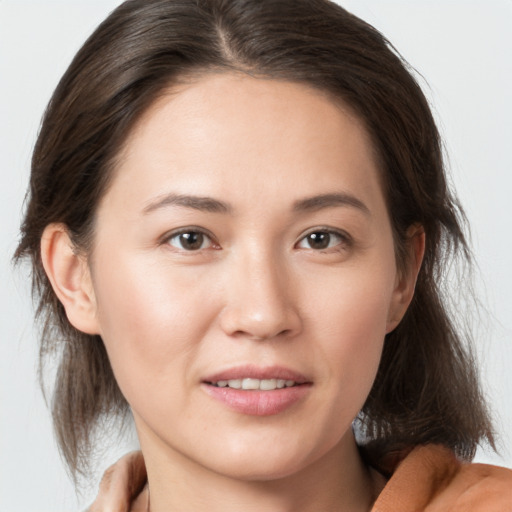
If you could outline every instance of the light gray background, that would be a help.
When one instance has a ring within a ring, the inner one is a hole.
[[[472,226],[474,247],[479,267],[476,287],[490,315],[476,321],[480,325],[478,350],[482,360],[483,381],[497,418],[497,427],[502,438],[500,457],[480,450],[477,459],[512,466],[512,250],[512,100],[512,0],[347,0],[340,3],[379,28],[428,81],[424,88],[432,101],[447,143],[453,181],[465,207]],[[53,89],[77,49],[94,28],[119,1],[70,0],[52,1],[0,0],[0,224],[2,233],[0,253],[0,509],[12,512],[56,512],[78,510],[90,502],[91,490],[78,499],[63,469],[52,435],[48,414],[38,387],[35,370],[36,344],[26,271],[13,271],[9,260],[15,248],[23,199],[28,179],[30,155],[42,113]],[[104,455],[103,467],[131,444],[126,443]]]

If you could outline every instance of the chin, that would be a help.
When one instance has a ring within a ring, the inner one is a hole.
[[[282,479],[301,472],[329,453],[335,451],[336,442],[326,443],[322,446],[309,446],[306,440],[297,439],[293,440],[289,438],[287,443],[283,443],[283,436],[271,440],[261,437],[259,442],[246,443],[240,442],[231,444],[215,451],[210,458],[210,464],[204,464],[218,473],[230,478],[247,481],[268,481]]]
[[[241,480],[250,482],[279,480],[295,474],[307,467],[308,463],[299,457],[290,458],[269,457],[265,460],[253,460],[247,454],[238,460],[234,461],[225,460],[220,464],[216,461],[216,468],[212,468],[218,473],[229,478]]]

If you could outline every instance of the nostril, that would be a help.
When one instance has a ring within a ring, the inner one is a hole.
[[[291,329],[283,329],[276,331],[270,331],[266,333],[261,333],[257,334],[253,332],[250,332],[242,330],[238,330],[232,333],[231,336],[236,337],[244,337],[256,341],[263,341],[271,339],[282,338],[287,337],[291,335],[292,331]]]
[[[301,330],[302,324],[300,315],[292,296],[283,293],[284,286],[278,284],[276,280],[271,278],[267,275],[265,279],[259,280],[250,287],[246,281],[239,280],[230,288],[224,308],[220,311],[218,317],[222,330],[229,336],[239,338],[244,337],[255,340],[262,340],[291,337]]]

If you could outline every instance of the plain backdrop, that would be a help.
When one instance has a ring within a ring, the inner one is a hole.
[[[464,205],[472,227],[472,239],[478,264],[475,286],[489,314],[476,318],[483,383],[495,414],[497,428],[501,437],[500,456],[480,450],[476,459],[512,466],[512,177],[512,0],[346,0],[343,5],[381,30],[427,81],[420,80],[433,106],[446,142],[452,180]],[[24,195],[28,180],[31,153],[41,116],[50,95],[75,52],[95,27],[120,1],[71,0],[51,1],[0,0],[0,225],[1,229],[0,256],[0,509],[11,512],[63,512],[83,509],[90,500],[97,480],[78,498],[63,468],[52,434],[48,413],[37,382],[36,369],[37,344],[26,269],[13,270],[10,260],[16,245]],[[115,446],[103,455],[99,466],[103,468],[135,443],[129,440]]]

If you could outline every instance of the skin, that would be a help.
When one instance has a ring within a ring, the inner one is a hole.
[[[141,451],[135,451],[126,454],[106,470],[103,476],[99,486],[98,494],[95,500],[87,510],[87,512],[110,512],[114,511],[121,512],[147,512],[149,499],[147,483],[147,476],[143,457]]]
[[[385,335],[397,325],[411,300],[424,242],[421,230],[411,230],[409,268],[397,270],[390,222],[371,142],[360,120],[323,93],[301,85],[226,73],[207,75],[163,96],[144,114],[124,146],[112,183],[98,208],[93,252],[87,259],[74,253],[63,225],[49,225],[41,242],[44,266],[73,326],[83,331],[102,335],[119,386],[131,406],[147,468],[152,511],[192,510],[361,511],[370,509],[375,490],[371,475],[360,459],[350,425],[366,399],[376,375]],[[304,397],[278,414],[255,416],[237,412],[210,396],[203,381],[208,375],[244,364],[265,368],[278,364],[306,376],[310,386]],[[176,204],[176,194],[220,200],[227,208],[214,211],[192,202]],[[191,250],[176,233],[181,230],[187,233],[203,232],[203,242]],[[312,244],[311,232],[328,241],[327,248]],[[336,201],[324,199],[338,193]]]

